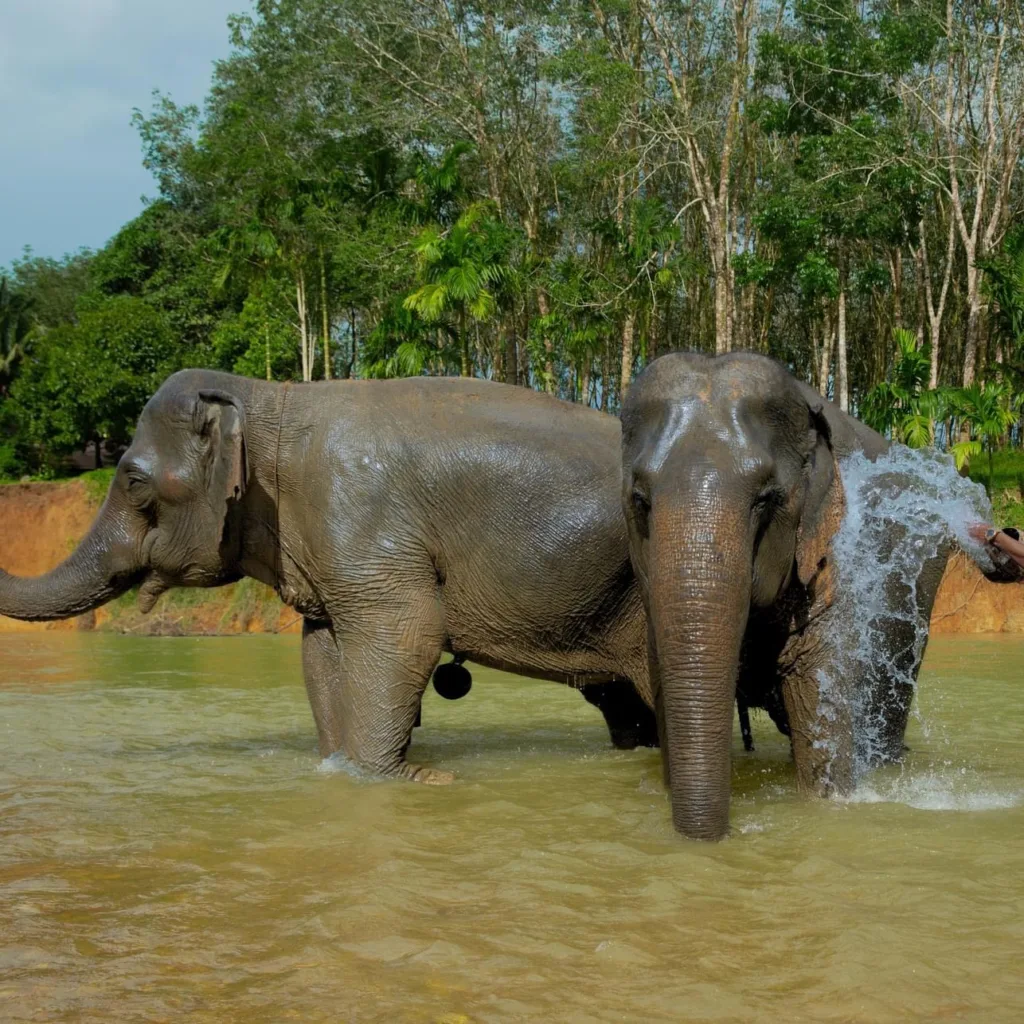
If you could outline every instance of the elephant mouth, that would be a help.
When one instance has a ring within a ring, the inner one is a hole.
[[[150,613],[163,593],[172,588],[173,583],[155,572],[150,572],[143,581],[138,592],[137,603],[140,611],[144,616]]]

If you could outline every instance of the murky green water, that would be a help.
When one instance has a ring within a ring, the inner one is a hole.
[[[599,714],[565,688],[476,669],[473,693],[456,704],[429,694],[412,756],[458,770],[459,782],[444,789],[365,781],[319,766],[294,638],[144,639],[53,633],[0,639],[0,1019],[7,1021],[481,1022],[728,1021],[1020,1021],[1024,1007],[1024,640],[998,638],[936,640],[929,651],[907,767],[872,777],[854,804],[808,803],[797,798],[784,743],[765,719],[755,720],[756,753],[746,756],[735,739],[733,837],[717,847],[688,844],[672,834],[655,751],[612,752]]]

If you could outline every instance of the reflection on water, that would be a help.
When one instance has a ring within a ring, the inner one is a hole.
[[[910,724],[908,765],[872,773],[846,804],[799,800],[784,741],[766,719],[755,719],[756,753],[734,741],[733,836],[720,846],[688,844],[673,834],[656,751],[613,752],[599,714],[570,690],[475,668],[472,694],[455,704],[428,694],[412,757],[457,770],[460,781],[446,789],[369,781],[320,770],[294,638],[145,639],[71,633],[4,637],[0,651],[0,1021],[114,1020],[419,1022],[790,1021],[1017,1021],[1024,1017],[1024,693],[1020,690],[1024,640],[937,638],[929,649],[919,691],[922,718]]]

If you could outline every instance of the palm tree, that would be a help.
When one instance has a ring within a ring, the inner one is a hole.
[[[860,411],[864,421],[874,429],[890,435],[892,439],[914,449],[934,442],[934,422],[939,412],[940,398],[938,393],[927,388],[930,371],[930,357],[928,347],[918,349],[915,336],[910,330],[896,328],[893,332],[897,353],[888,379],[879,383],[866,394]]]
[[[988,295],[994,300],[991,321],[994,334],[1004,344],[1004,355],[1009,359],[1019,360],[1024,348],[1024,228],[1020,228],[1006,239],[999,255],[982,262],[981,267],[986,274]]]
[[[988,486],[991,486],[993,474],[993,451],[1000,439],[1005,435],[1016,419],[1015,407],[1019,404],[1019,399],[1014,396],[1008,384],[989,381],[982,384],[974,383],[968,387],[952,389],[946,392],[944,397],[949,412],[958,419],[965,438],[951,447],[958,470],[968,465],[971,457],[987,451],[989,471]]]
[[[509,234],[491,214],[488,203],[476,203],[469,206],[447,230],[431,224],[422,231],[413,246],[422,283],[404,301],[404,306],[427,320],[438,321],[450,313],[454,315],[461,356],[461,376],[468,377],[474,375],[469,345],[468,317],[480,323],[489,319],[497,312],[497,289],[510,277],[509,252]]]
[[[401,203],[401,213],[414,224],[436,223],[448,228],[458,218],[459,212],[467,196],[468,183],[463,171],[463,158],[474,151],[473,143],[466,141],[460,141],[451,146],[435,161],[421,154],[414,155],[410,174],[418,187],[420,198],[412,201],[406,200]]]

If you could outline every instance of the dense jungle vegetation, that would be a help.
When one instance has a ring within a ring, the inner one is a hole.
[[[961,463],[992,467],[992,450],[1018,439],[1024,378],[1024,6],[1015,0],[505,0],[258,0],[251,12],[230,19],[232,55],[217,65],[204,108],[182,107],[163,94],[134,118],[159,195],[102,250],[46,260],[27,252],[7,270],[0,292],[0,475],[58,472],[66,455],[94,439],[112,446],[127,440],[143,402],[169,370],[207,365],[277,379],[455,374],[489,376],[615,411],[634,374],[658,354],[681,348],[769,352],[840,404],[902,441],[950,445]]]

